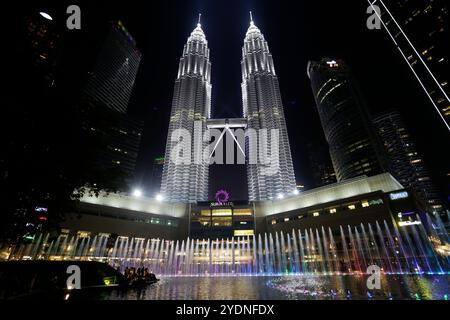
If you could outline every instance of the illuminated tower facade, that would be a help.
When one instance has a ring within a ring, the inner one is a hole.
[[[326,139],[328,143],[330,154],[337,180],[341,181],[363,175],[374,175],[384,172],[384,160],[381,146],[370,121],[369,113],[356,83],[344,61],[340,60],[323,59],[319,61],[310,61],[306,70],[311,83],[312,90]]]
[[[208,197],[208,164],[202,160],[202,152],[208,145],[210,141],[203,142],[203,133],[206,129],[206,120],[210,117],[211,109],[211,64],[209,58],[209,50],[207,41],[199,20],[197,27],[193,30],[186,43],[179,64],[178,74],[175,82],[171,114],[170,118],[161,186],[161,193],[165,200],[173,202],[187,202],[206,201]],[[190,141],[176,139],[172,142],[172,137],[177,129],[190,134]],[[176,152],[180,146],[180,142],[183,146],[181,153]],[[181,156],[184,161],[174,161]]]
[[[374,4],[380,9],[380,16],[383,27],[408,65],[414,76],[430,100],[447,129],[450,130],[450,102],[449,75],[447,71],[449,67],[449,51],[448,40],[450,36],[449,9],[448,1],[442,0],[404,0],[386,1],[380,0]]]
[[[283,197],[294,192],[296,185],[288,136],[279,85],[273,62],[272,56],[269,50],[268,44],[260,30],[254,23],[252,18],[244,40],[241,65],[242,71],[242,85],[243,115],[247,121],[248,130],[254,129],[258,134],[258,151],[254,143],[249,143],[248,136],[246,143],[247,162],[248,192],[250,201],[267,200]],[[259,135],[262,129],[267,129],[267,139],[266,150],[270,161],[278,157],[278,163],[274,167],[274,162],[270,165],[264,163],[260,156],[261,148],[264,144]],[[273,139],[270,129],[275,129],[278,133],[278,139]],[[250,161],[251,154],[258,154],[258,162]],[[278,144],[278,150],[274,149],[274,144]],[[271,154],[271,150],[276,151],[276,154]]]

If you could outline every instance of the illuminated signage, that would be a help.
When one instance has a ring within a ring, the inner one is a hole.
[[[419,221],[400,221],[399,220],[398,225],[402,227],[404,226],[415,225],[419,225],[422,223]]]
[[[210,206],[212,207],[227,206],[232,206],[234,205],[233,202],[210,202]]]
[[[408,192],[406,191],[400,191],[402,192],[390,193],[389,196],[391,200],[396,200],[406,198],[408,197]]]
[[[230,198],[230,194],[226,191],[222,189],[218,191],[217,191],[215,195],[215,199],[217,203],[221,204],[229,202]]]
[[[35,207],[35,212],[47,212],[48,210],[48,208],[42,207]]]
[[[398,218],[399,216],[400,218],[404,216],[413,215],[416,213],[414,212],[409,212],[403,213],[399,212],[398,214]]]

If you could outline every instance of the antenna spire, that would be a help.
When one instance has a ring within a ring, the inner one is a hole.
[[[198,25],[202,24],[201,23],[201,13],[199,13],[198,20]]]
[[[249,11],[250,17],[250,22],[253,23],[252,11]]]

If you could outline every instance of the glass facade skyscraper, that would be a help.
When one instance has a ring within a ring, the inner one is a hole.
[[[120,21],[112,23],[103,45],[100,50],[93,70],[90,74],[87,85],[85,89],[85,95],[95,103],[99,102],[110,108],[122,113],[126,112],[141,58],[141,52],[137,49],[135,41]]]
[[[346,64],[341,60],[323,59],[319,61],[309,61],[307,69],[307,74],[310,79],[313,93],[326,139],[329,146],[329,150],[337,180],[340,181],[362,175],[373,175],[384,172],[384,162],[380,144],[372,127],[366,106]]]
[[[400,114],[396,111],[389,111],[375,117],[373,121],[384,146],[385,151],[387,155],[389,172],[406,188],[411,188],[432,212],[445,212],[440,198],[439,193],[434,184],[422,157],[417,150],[414,142]]]
[[[418,79],[449,130],[450,130],[450,103],[449,76],[447,71],[449,67],[449,47],[448,43],[450,38],[449,7],[448,2],[444,0],[396,0],[387,2],[381,1],[375,4],[380,8],[382,20],[386,30],[409,65],[412,71]]]
[[[252,20],[245,36],[241,62],[242,74],[242,86],[243,114],[247,121],[248,129],[254,129],[258,132],[267,128],[267,149],[270,150],[276,142],[279,148],[278,153],[279,169],[272,173],[267,165],[260,162],[256,164],[248,163],[247,168],[249,201],[274,199],[292,193],[296,188],[296,184],[287,129],[277,75],[276,75],[272,56],[269,50],[268,44],[260,30]],[[272,141],[270,133],[274,128],[279,134],[279,141]],[[257,152],[247,140],[247,154]],[[257,148],[262,148],[260,143]]]

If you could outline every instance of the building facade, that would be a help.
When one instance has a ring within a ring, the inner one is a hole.
[[[384,162],[380,145],[370,121],[368,112],[354,79],[352,78],[349,70],[344,61],[340,60],[323,59],[319,61],[309,61],[307,69],[307,73],[310,80],[313,93],[326,139],[337,180],[340,181],[362,175],[373,175],[384,172]]]
[[[259,133],[267,129],[267,156],[276,158],[278,170],[271,169],[270,165],[264,163],[260,157],[264,141],[258,136],[258,150],[254,143],[246,142],[248,189],[249,200],[252,201],[273,199],[293,192],[296,188],[296,184],[288,135],[278,80],[275,70],[272,56],[269,50],[268,44],[260,30],[251,19],[250,25],[245,36],[241,62],[242,76],[242,85],[243,115],[247,120],[247,128]],[[256,164],[249,161],[249,156],[258,154],[258,160]],[[278,134],[277,139],[270,134],[274,128]]]
[[[414,141],[400,115],[397,111],[389,111],[375,117],[373,121],[384,146],[387,155],[389,171],[404,187],[409,188],[416,192],[419,198],[423,200],[429,208],[431,212],[440,212],[445,213],[440,195],[434,184],[422,157],[416,148]]]
[[[162,178],[161,193],[167,201],[180,202],[189,202],[206,201],[208,197],[208,172],[209,162],[204,161],[203,152],[210,142],[203,140],[203,133],[206,129],[206,120],[211,116],[211,67],[208,44],[200,23],[192,32],[185,45],[180,59],[177,78],[175,82],[165,155],[165,159]],[[178,129],[189,135],[191,141],[185,141],[179,142],[180,137],[171,138]],[[183,152],[177,150],[181,145]],[[177,161],[180,156],[183,160]]]
[[[101,103],[112,109],[122,113],[126,113],[129,101],[141,59],[141,54],[136,46],[136,42],[124,26],[121,21],[111,23],[109,31],[99,52],[93,69],[89,74],[88,82],[85,91],[85,95],[96,103]]]
[[[449,4],[443,0],[395,0],[387,4],[382,1],[377,4],[380,10],[384,28],[397,47],[413,73],[425,91],[446,127],[450,130],[450,102],[449,75],[447,71],[449,67],[449,51],[448,40],[450,36],[449,17]]]

